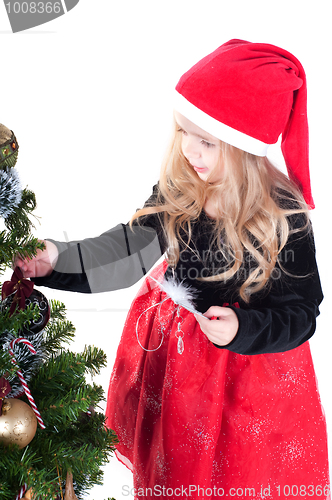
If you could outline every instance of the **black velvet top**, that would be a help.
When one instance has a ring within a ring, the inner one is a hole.
[[[237,277],[224,282],[201,282],[197,278],[218,272],[225,264],[221,253],[211,247],[211,238],[213,222],[203,211],[201,215],[192,225],[192,237],[189,248],[182,248],[178,265],[174,271],[178,280],[190,285],[197,290],[196,309],[203,313],[211,306],[229,304],[239,319],[239,329],[234,339],[226,346],[221,347],[240,354],[250,355],[286,351],[297,347],[313,335],[319,311],[318,307],[323,298],[315,256],[314,241],[312,231],[305,230],[291,235],[280,256],[280,262],[286,273],[277,265],[269,286],[263,291],[253,294],[248,305],[240,297],[238,291],[240,285],[248,275],[249,270],[253,264],[247,257]],[[68,243],[53,242],[58,246],[59,258],[55,269],[49,277],[32,279],[37,285],[66,290],[87,293],[109,291],[127,287],[139,280],[167,250],[167,246],[160,218],[156,213],[140,219],[133,232],[128,225],[121,224],[97,237]],[[301,227],[303,221],[301,215],[291,216],[291,226]],[[151,205],[158,189],[155,185],[153,196],[146,202]],[[174,274],[171,270],[167,269],[166,277]],[[237,302],[241,308],[233,306]]]

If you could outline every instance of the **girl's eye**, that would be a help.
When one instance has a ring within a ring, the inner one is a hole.
[[[207,142],[208,141],[202,140],[201,143],[208,148],[211,148],[215,146],[215,144]]]
[[[205,146],[207,148],[211,148],[215,147],[215,144],[209,142],[203,139],[201,140],[201,144]],[[187,132],[183,129],[180,127],[178,127],[177,130],[177,132],[181,133],[181,134],[186,136],[187,134]]]
[[[179,132],[183,134],[184,135],[188,134],[186,132],[186,131],[179,127],[177,130]]]

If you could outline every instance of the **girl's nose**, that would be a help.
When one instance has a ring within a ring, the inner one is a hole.
[[[200,157],[200,150],[198,145],[195,140],[185,137],[183,138],[182,146],[182,150],[184,155],[187,159],[191,158],[196,159]]]

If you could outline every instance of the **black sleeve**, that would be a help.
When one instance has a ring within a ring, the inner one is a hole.
[[[323,299],[322,291],[316,262],[314,240],[311,230],[293,234],[289,239],[287,244],[281,253],[280,261],[282,266],[276,266],[275,275],[272,279],[270,292],[255,305],[251,308],[239,308],[232,307],[239,320],[239,327],[237,335],[228,345],[221,347],[237,353],[249,355],[287,351],[297,347],[309,339],[314,333],[316,326],[316,318],[319,314],[319,305]]]
[[[65,243],[51,240],[58,248],[59,256],[54,270],[50,276],[42,278],[34,278],[33,280],[37,286],[45,286],[58,289],[86,293],[93,293],[109,291],[130,287],[149,271],[166,250],[166,245],[158,215],[154,214],[150,216],[145,216],[140,223],[136,222],[131,229],[128,224],[121,224],[97,237]],[[151,205],[159,187],[155,186],[152,195],[144,206]]]

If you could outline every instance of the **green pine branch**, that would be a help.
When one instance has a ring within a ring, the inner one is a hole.
[[[99,374],[102,368],[106,366],[106,355],[102,350],[92,346],[86,346],[82,353],[74,353],[63,347],[74,339],[75,328],[71,322],[67,320],[65,306],[60,301],[50,300],[50,320],[41,334],[31,335],[29,339],[37,351],[37,355],[32,355],[26,346],[20,346],[17,351],[21,371],[28,377],[28,385],[46,427],[44,430],[38,424],[35,438],[22,450],[16,445],[4,445],[0,440],[0,500],[13,500],[23,484],[33,489],[35,500],[49,500],[53,498],[60,498],[64,490],[67,472],[72,471],[76,496],[80,499],[96,484],[102,484],[103,475],[101,467],[108,462],[117,441],[116,434],[105,426],[105,414],[98,412],[100,402],[105,400],[102,386],[87,383],[86,376]],[[11,266],[17,254],[30,258],[35,255],[38,249],[44,249],[44,244],[31,235],[32,224],[30,217],[36,206],[35,194],[24,188],[20,204],[4,221],[6,230],[0,231],[0,274]],[[39,312],[38,307],[31,305],[23,311],[17,309],[12,316],[9,312],[9,305],[2,302],[0,306],[0,376],[5,376],[11,383],[20,384],[15,374],[18,368],[12,364],[7,345],[11,338],[22,336],[22,328],[38,318]],[[27,396],[21,396],[22,400],[29,404]]]
[[[37,250],[39,249],[43,250],[45,247],[44,243],[40,241],[36,238],[30,235],[23,234],[23,235],[19,232],[13,231],[12,233],[8,233],[5,231],[0,231],[0,272],[3,273],[9,265],[10,267],[15,258],[18,254],[24,257],[30,258],[36,255]]]
[[[5,221],[4,221],[7,228],[11,233],[16,233],[22,237],[27,234],[31,232],[31,228],[35,227],[31,220],[29,216],[30,216],[36,207],[36,201],[35,194],[31,191],[26,188],[22,191],[22,196],[20,204],[15,208],[13,209],[13,213],[6,217]]]
[[[107,363],[107,358],[105,353],[100,349],[96,347],[92,346],[86,346],[82,354],[87,371],[93,376],[99,374],[101,368],[106,367]]]
[[[24,326],[28,326],[32,320],[37,320],[39,315],[39,310],[37,305],[30,304],[25,310],[21,310],[17,308],[13,314],[10,311],[8,307],[5,308],[0,306],[0,332],[10,332],[16,336],[17,336]]]
[[[47,326],[48,327],[49,325],[59,321],[64,322],[66,319],[66,308],[64,304],[57,300],[51,300],[49,301],[50,311],[50,321]]]
[[[3,350],[1,351],[0,352],[0,379],[3,375],[7,378],[13,377],[19,368],[11,363],[11,358],[9,352],[4,350]]]

